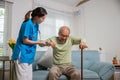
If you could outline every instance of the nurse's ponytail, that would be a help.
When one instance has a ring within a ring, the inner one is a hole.
[[[24,22],[25,22],[30,19],[30,16],[32,11],[28,11],[25,15]]]
[[[35,10],[29,11],[27,12],[25,16],[24,21],[25,22],[30,19],[30,15],[32,19],[33,18],[37,16],[39,17],[43,17],[43,16],[47,15],[47,13],[46,9],[45,9],[42,7],[38,7],[34,9]]]

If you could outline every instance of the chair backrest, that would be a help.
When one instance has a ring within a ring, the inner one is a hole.
[[[95,63],[96,63],[100,62],[100,58],[99,53],[97,50],[84,50],[83,53],[83,68],[86,69],[88,68]],[[52,58],[51,54],[52,56],[51,52],[50,55],[45,55],[46,52],[44,51],[38,51],[36,52],[35,61],[36,65],[37,63],[42,65],[46,67],[50,67],[52,63]],[[80,67],[81,63],[81,61],[80,57],[81,59],[81,54],[79,50],[77,51],[72,51],[72,63],[76,68],[80,69],[81,65]],[[42,59],[43,56],[44,59]]]
[[[83,68],[86,69],[90,67],[92,65],[96,63],[100,62],[100,56],[98,51],[96,50],[84,50],[83,53]],[[72,62],[75,67],[79,69],[80,69],[81,65],[81,51],[72,51]]]

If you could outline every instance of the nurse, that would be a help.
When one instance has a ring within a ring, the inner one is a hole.
[[[21,26],[17,40],[16,45],[13,52],[12,58],[15,62],[15,66],[16,72],[17,80],[32,80],[32,63],[34,62],[34,58],[36,51],[36,44],[44,45],[47,44],[43,41],[38,40],[37,36],[38,37],[39,28],[39,24],[43,22],[46,17],[47,13],[48,12],[44,9],[45,8],[39,7],[35,8],[34,10],[30,11],[27,12],[25,16],[25,20],[23,22]],[[30,17],[31,14],[31,19]]]

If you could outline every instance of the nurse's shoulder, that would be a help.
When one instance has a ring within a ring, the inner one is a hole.
[[[32,24],[32,23],[31,19],[28,20],[23,22],[24,25]]]
[[[21,26],[22,27],[31,27],[32,23],[31,24],[31,19],[28,20],[23,22]]]

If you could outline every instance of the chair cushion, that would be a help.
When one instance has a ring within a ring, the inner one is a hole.
[[[114,65],[110,63],[102,62],[98,62],[100,63],[97,63],[90,67],[89,70],[95,71],[95,72],[99,74],[100,77],[104,80],[106,80],[110,78],[110,75],[111,77],[113,72],[114,74]]]
[[[97,73],[96,72],[85,69],[84,70],[83,75],[84,79],[92,79],[90,78],[95,79],[99,79],[99,77]]]
[[[34,71],[33,74],[33,80],[47,80],[49,71],[45,70],[37,70],[39,71]],[[62,76],[61,75],[59,79],[62,80],[67,80],[67,77],[63,75]]]
[[[65,75],[61,75],[59,79],[60,80],[68,80],[66,76]]]
[[[37,71],[33,71],[33,80],[47,80],[48,75],[49,71],[45,70],[39,70]]]
[[[34,71],[33,74],[33,80],[39,80],[39,79],[43,80],[47,80],[48,75],[49,71],[45,70],[37,70],[39,71]],[[84,74],[83,75],[84,79],[99,80],[99,77],[97,73],[89,70],[84,69],[84,73],[83,71]],[[59,79],[62,80],[68,80],[66,76],[62,75],[62,77],[61,75]]]
[[[52,48],[48,48],[48,49],[44,54],[42,58],[40,59],[39,60],[37,64],[39,69],[42,67],[40,67],[41,65],[47,68],[51,68],[52,64],[53,59],[52,61],[53,55],[52,51],[53,53]]]

